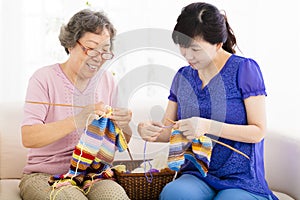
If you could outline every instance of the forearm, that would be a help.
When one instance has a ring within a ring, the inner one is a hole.
[[[236,141],[250,143],[255,143],[259,142],[264,138],[265,134],[265,127],[261,125],[239,125],[224,123],[211,120],[210,127],[208,133],[216,136]]]
[[[177,120],[177,103],[172,101],[169,101],[168,104],[166,111],[163,118],[161,122],[165,127],[161,132],[159,136],[157,138],[156,142],[169,142],[170,140],[171,133],[172,129],[172,127],[174,124],[173,122]]]
[[[170,141],[171,129],[172,128],[164,128],[160,135],[158,136],[155,142],[168,142]]]
[[[30,125],[26,125],[22,127],[22,141],[24,146],[28,148],[37,148],[45,146],[50,144],[64,137],[76,129],[76,125],[75,122],[74,117],[69,117],[65,119],[60,121],[50,123],[42,124]]]

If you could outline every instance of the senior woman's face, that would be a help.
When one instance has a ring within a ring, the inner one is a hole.
[[[78,66],[78,75],[82,78],[90,78],[94,76],[109,56],[111,52],[110,35],[107,29],[105,29],[100,33],[102,34],[97,34],[88,32],[83,35],[78,41],[75,47],[74,48],[75,51],[72,52],[71,56],[75,56],[76,61],[79,65]]]

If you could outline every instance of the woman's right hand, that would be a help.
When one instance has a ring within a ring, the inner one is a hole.
[[[107,107],[102,101],[98,102],[99,103],[89,105],[84,107],[81,112],[77,114],[74,118],[76,125],[77,128],[82,128],[86,127],[86,125],[90,124],[92,121],[93,120],[102,115],[108,112]]]
[[[148,122],[140,122],[138,125],[138,132],[142,138],[143,140],[147,141],[152,142],[156,141],[158,137],[161,133],[163,130],[163,124],[160,122],[146,121]]]

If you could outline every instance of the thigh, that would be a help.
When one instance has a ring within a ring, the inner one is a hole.
[[[229,200],[227,199],[234,200],[267,200],[269,199],[258,195],[256,195],[247,191],[240,189],[225,189],[227,190],[222,190],[218,192],[218,193],[214,199],[215,200]]]
[[[206,184],[205,182],[198,178],[192,175],[186,174],[185,174],[180,177],[174,181],[171,182],[166,185],[160,195],[160,199],[163,200],[182,200],[186,199],[193,200],[212,200],[215,195],[215,191]]]
[[[94,183],[90,188],[86,196],[90,200],[100,200],[98,199],[105,200],[129,200],[129,199],[124,189],[117,183],[115,181],[106,179],[107,180],[102,180]]]
[[[48,183],[49,176],[48,174],[40,173],[35,173],[27,175],[25,174],[22,178],[19,186],[20,190],[20,193],[23,200],[67,200],[71,199],[78,200],[87,200],[87,199],[82,192],[75,187],[71,186],[65,186],[54,190]]]

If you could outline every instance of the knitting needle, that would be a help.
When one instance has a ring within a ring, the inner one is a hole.
[[[127,147],[127,151],[129,156],[132,162],[133,160],[133,158],[129,148],[129,146],[125,137],[122,130],[120,132],[121,136],[123,139],[123,140],[125,143]]]
[[[170,119],[166,118],[166,120],[168,120],[170,122],[174,124],[176,124],[176,122]]]
[[[240,154],[250,160],[250,158],[244,153],[226,144],[217,140],[215,140],[209,137],[213,142],[217,143],[226,147]]]
[[[83,108],[86,106],[80,106],[68,104],[59,104],[53,103],[43,102],[29,101],[25,101],[26,103],[37,104],[41,104],[53,106],[57,106],[72,107]]]
[[[83,108],[86,106],[79,106],[68,104],[61,104],[51,103],[45,102],[29,101],[24,101],[27,103],[37,104],[41,104],[53,106],[59,106],[72,107]],[[126,140],[122,132],[122,136],[124,140],[125,141],[128,148],[127,149],[129,155],[131,160],[133,160],[133,158],[130,151]]]
[[[164,125],[160,127],[162,128],[169,128],[173,127],[176,122],[172,120],[168,119],[166,119],[172,123],[171,125]]]
[[[133,158],[129,149],[129,148],[128,146],[127,151],[131,160],[132,162],[133,160]]]
[[[131,160],[132,162],[133,160],[133,158],[129,148],[129,146],[122,130],[121,128],[120,130],[120,134],[127,147],[127,149],[126,149]],[[109,107],[108,110],[111,112],[107,113],[107,115],[111,115],[113,111],[113,108]]]
[[[235,152],[240,154],[248,159],[250,159],[246,154],[232,147],[231,146],[217,140],[213,139],[210,137],[206,135],[206,137],[208,137],[214,142],[224,146],[234,151],[235,151]],[[167,118],[167,120],[175,124],[176,122],[172,120]]]
[[[160,127],[163,128],[170,128],[174,126],[172,123],[171,125],[166,125],[168,126],[165,125]]]

